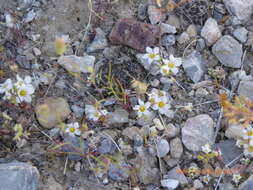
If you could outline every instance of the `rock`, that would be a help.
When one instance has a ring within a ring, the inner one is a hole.
[[[124,123],[128,123],[129,119],[128,116],[129,118],[129,111],[128,113],[125,109],[119,108],[118,108],[113,112],[108,113],[108,120],[106,121],[108,125],[119,126],[123,125]]]
[[[229,125],[225,132],[225,136],[229,138],[240,139],[242,139],[244,135],[243,136],[242,126],[236,125]]]
[[[183,128],[182,129],[182,139],[183,143],[186,147],[188,149],[192,151],[201,151],[203,146],[208,143],[212,144],[214,133],[214,123],[211,117],[205,114],[203,114],[188,119],[185,123]]]
[[[172,138],[179,134],[179,130],[180,132],[179,128],[175,127],[174,125],[170,123],[171,124],[166,125],[165,132],[164,130],[164,135],[169,138]]]
[[[107,40],[106,35],[103,30],[99,29],[101,28],[96,28],[96,34],[94,39],[91,44],[88,45],[87,50],[88,53],[94,52],[98,50],[104,49],[108,44]]]
[[[134,136],[139,135],[141,135],[140,129],[137,127],[127,127],[129,128],[125,128],[122,133],[122,135],[127,137],[131,140],[134,140]]]
[[[239,28],[235,30],[234,29],[233,35],[236,39],[243,43],[245,43],[247,40],[248,30],[244,27],[240,27],[242,28]]]
[[[183,62],[183,67],[186,73],[191,79],[194,83],[200,82],[207,69],[206,63],[205,62],[200,53],[196,51],[193,51],[190,55],[185,58]]]
[[[239,190],[252,190],[253,184],[253,175],[250,176],[250,177],[239,186]]]
[[[17,55],[16,59],[16,63],[21,67],[19,68],[26,69],[30,69],[31,68],[31,64],[27,56]]]
[[[153,5],[149,5],[148,7],[148,11],[149,19],[152,25],[156,24],[164,20],[166,16],[164,12],[159,8],[155,8],[157,7]]]
[[[138,19],[143,21],[143,19],[144,21],[147,16],[147,11],[148,7],[147,4],[144,4],[140,3],[138,7],[138,14],[137,15]]]
[[[245,81],[252,80],[253,78],[252,76],[247,76],[245,71],[243,70],[237,70],[239,71],[234,71],[229,77],[229,81],[232,87],[232,90],[235,90],[238,86],[240,82],[241,81]]]
[[[189,37],[193,38],[197,36],[197,29],[195,25],[194,24],[190,24],[192,25],[189,25],[186,31],[186,32],[189,36]]]
[[[168,24],[163,23],[162,22],[160,26],[161,30],[161,34],[174,34],[178,31],[176,31],[176,27]]]
[[[75,114],[76,117],[81,118],[83,115],[85,111],[85,109],[81,107],[76,105],[72,105],[71,108],[71,109]]]
[[[195,181],[194,179],[193,185],[195,189],[203,189],[204,187],[203,183],[198,179],[196,179]]]
[[[175,36],[173,35],[163,35],[161,39],[161,45],[163,46],[167,46],[165,47],[170,46],[174,45],[176,40],[175,41]]]
[[[205,47],[205,40],[201,38],[197,40],[196,50],[198,51],[202,51]]]
[[[177,165],[176,167],[175,167],[168,172],[165,177],[166,178],[168,178],[176,180],[182,185],[188,184],[188,181],[183,172]]]
[[[137,50],[144,52],[146,47],[150,46],[154,46],[158,43],[160,36],[160,29],[159,27],[148,24],[131,19],[124,18],[117,21],[117,22],[113,28],[109,36],[110,41],[115,44],[119,44],[126,45]]]
[[[167,22],[166,20],[166,24],[172,25],[173,26],[177,29],[181,29],[180,28],[181,23],[180,25],[180,19],[174,14],[170,14],[168,17]]]
[[[224,3],[226,7],[230,14],[236,17],[239,21],[243,23],[249,20],[253,12],[253,1],[251,0],[225,0]]]
[[[98,152],[101,154],[114,154],[117,150],[117,148],[115,144],[111,139],[107,138],[103,138],[103,140],[101,142],[100,146],[98,146]]]
[[[63,56],[59,57],[58,62],[60,65],[64,67],[67,71],[75,73],[79,73],[81,72],[85,73],[89,73],[94,66],[95,58],[94,56],[90,56],[88,55],[81,57],[79,57],[74,55],[71,55],[67,56]]]
[[[170,142],[170,146],[171,148],[170,153],[172,157],[173,158],[180,158],[182,156],[183,152],[183,148],[182,143],[180,139],[180,138],[177,137],[177,138],[172,139]]]
[[[236,141],[231,139],[229,139],[217,144],[216,146],[220,153],[221,153],[222,161],[223,161],[225,165],[229,163],[236,158],[242,153],[243,153],[242,149],[238,148],[238,146],[236,146]]]
[[[105,58],[110,59],[115,59],[116,57],[116,60],[119,56],[120,50],[119,46],[109,46],[111,47],[106,47],[103,52],[103,56],[104,54]]]
[[[160,190],[160,188],[154,185],[148,185],[145,190]]]
[[[34,20],[37,15],[35,11],[34,13],[34,10],[32,10],[28,12],[25,17],[23,21],[23,22],[28,23]]]
[[[170,167],[174,167],[175,165],[179,164],[179,159],[171,158],[168,156],[169,157],[165,157],[163,158],[168,166]]]
[[[190,36],[185,32],[184,32],[180,35],[179,36],[177,39],[177,40],[179,44],[183,44],[187,42],[189,42],[190,38]]]
[[[169,189],[176,189],[178,187],[179,183],[177,180],[171,179],[164,179],[162,180],[161,181],[161,186]]]
[[[0,164],[0,171],[1,185],[0,189],[3,190],[37,190],[39,185],[39,172],[36,167],[34,167],[30,164],[22,162],[13,162],[9,163],[6,163]]]
[[[219,186],[219,190],[236,190],[232,184],[230,183],[221,183]]]
[[[118,164],[110,164],[110,165],[109,169],[108,174],[111,179],[115,181],[126,181],[128,179],[129,175],[130,172],[128,168],[132,166],[130,166],[124,163],[118,163],[120,164],[116,163]]]
[[[238,94],[242,96],[247,96],[252,102],[253,100],[253,81],[241,81],[238,88]]]
[[[35,56],[40,56],[41,55],[41,51],[37,48],[35,48],[37,47],[33,48],[33,52]]]
[[[202,88],[198,88],[195,93],[195,96],[201,98],[206,97],[209,93],[206,89]]]
[[[61,147],[61,151],[67,153],[69,161],[70,160],[78,161],[83,159],[85,157],[81,155],[87,153],[88,153],[89,149],[88,144],[87,142],[81,140],[81,138],[76,136],[70,136],[68,135],[64,136],[64,142],[65,144]],[[73,154],[74,153],[76,154]]]
[[[222,36],[219,28],[217,23],[215,19],[211,18],[209,18],[205,23],[205,24],[201,31],[201,36],[205,39],[208,46],[211,46],[212,45]]]
[[[65,120],[71,112],[69,106],[67,102],[64,98],[56,97],[48,97],[41,101],[41,103],[37,104],[35,108],[35,111],[38,122],[44,127],[49,129],[54,127],[58,124]]]
[[[158,157],[162,157],[166,156],[169,152],[170,151],[170,147],[168,141],[164,139],[161,139],[161,140],[157,142],[157,149]]]
[[[18,4],[18,5],[21,9],[25,9],[32,6],[32,4],[36,1],[34,0],[17,0]]]
[[[48,176],[50,177],[48,178],[43,186],[44,189],[51,190],[60,190],[64,189],[62,185],[55,181],[55,180],[52,176]]]
[[[221,63],[228,67],[235,68],[240,68],[242,63],[241,61],[242,55],[242,45],[232,37],[228,35],[226,35],[221,38],[213,45],[212,50],[213,53],[218,59]]]

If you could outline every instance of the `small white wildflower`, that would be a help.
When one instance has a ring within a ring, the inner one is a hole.
[[[240,174],[233,174],[232,181],[236,183],[237,185],[239,183],[242,177]]]
[[[253,138],[253,128],[250,126],[245,129],[243,129],[243,139],[245,139],[245,140]]]
[[[67,133],[71,136],[73,136],[78,135],[78,137],[81,133],[81,131],[79,129],[79,124],[77,122],[73,123],[67,124],[66,133]]]
[[[210,176],[208,174],[204,176],[203,175],[202,181],[206,184],[208,184],[210,180]]]
[[[146,60],[147,60],[148,64],[150,64],[156,61],[159,61],[160,60],[159,49],[158,47],[153,48],[153,49],[149,47],[148,48],[147,46],[146,51],[148,53],[144,54],[142,58]]]
[[[133,109],[139,112],[136,113],[138,113],[138,117],[146,116],[150,114],[149,110],[148,110],[151,104],[149,103],[151,102],[148,102],[144,103],[143,101],[139,99],[138,101],[139,105],[134,106],[134,107]]]
[[[108,111],[107,113],[107,110],[103,109],[101,109],[100,110],[99,105],[86,105],[85,108],[85,112],[87,116],[87,118],[93,120],[93,121],[97,121],[101,118],[100,117],[107,115]]]
[[[244,149],[244,153],[246,156],[253,157],[253,146],[252,146],[248,144],[245,144],[243,145]]]
[[[155,103],[152,107],[154,110],[158,110],[161,114],[165,114],[169,111],[170,105],[167,101],[168,101],[167,98],[163,97],[159,98],[156,98]]]
[[[179,71],[178,67],[181,66],[182,62],[182,59],[180,58],[176,58],[172,55],[170,55],[169,60],[165,59],[163,61],[165,65],[167,65],[170,70],[173,74],[177,74]]]
[[[133,190],[139,190],[141,189],[137,186],[138,187],[134,187]]]
[[[31,102],[32,100],[32,94],[33,94],[35,90],[33,86],[31,84],[31,79],[30,77],[26,77],[24,80],[18,77],[17,76],[18,81],[15,84],[16,89],[17,93],[17,95],[16,99],[17,103],[24,102],[22,101],[27,102]]]
[[[13,85],[17,88],[23,85],[31,85],[32,81],[31,77],[30,76],[26,76],[23,80],[19,75],[16,76],[17,82]]]
[[[170,68],[166,65],[162,65],[160,68],[160,73],[164,76],[169,76],[171,72]]]
[[[204,144],[206,145],[202,146],[202,151],[207,154],[211,152],[212,152],[210,144]]]
[[[13,88],[13,85],[11,79],[7,79],[4,83],[0,84],[0,93],[5,93],[9,91]]]

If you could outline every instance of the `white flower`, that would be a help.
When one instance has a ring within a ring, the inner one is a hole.
[[[253,139],[253,128],[250,126],[245,129],[243,129],[243,139]]]
[[[67,124],[66,132],[71,136],[73,136],[78,135],[78,137],[81,133],[81,131],[79,129],[79,124],[76,122],[74,123]]]
[[[207,184],[208,184],[210,180],[210,176],[208,174],[204,176],[203,175],[202,181]]]
[[[244,145],[244,154],[247,156],[253,157],[253,146],[252,146],[248,144],[244,144],[243,147]]]
[[[165,59],[163,59],[164,65],[166,65],[173,74],[177,74],[179,70],[178,68],[182,63],[182,62],[181,58],[176,58],[172,55],[170,55],[169,60]]]
[[[163,97],[159,98],[156,98],[155,100],[155,104],[151,107],[155,110],[158,110],[161,114],[165,114],[169,111],[170,105],[167,101],[168,101],[167,98]]]
[[[169,76],[171,72],[171,69],[166,65],[162,65],[160,68],[160,73],[164,76]]]
[[[139,99],[138,101],[139,105],[134,106],[134,107],[133,109],[137,111],[138,111],[138,115],[139,117],[146,116],[150,114],[149,110],[148,110],[151,104],[149,103],[151,102],[148,102],[144,103],[143,101]]]
[[[160,58],[159,52],[159,48],[157,47],[153,48],[153,49],[149,47],[147,47],[146,50],[147,53],[143,55],[143,56],[142,58],[146,60],[148,60],[146,61],[150,64],[154,62],[159,60]]]
[[[206,145],[202,146],[202,151],[207,154],[211,152],[212,151],[211,148],[210,144],[204,144]]]
[[[107,113],[107,110],[103,109],[100,110],[98,107],[100,106],[96,105],[98,106],[92,105],[86,105],[85,108],[85,112],[87,116],[87,118],[93,120],[93,121],[97,121],[99,120],[101,116],[103,116],[107,115],[108,111]]]
[[[25,85],[31,85],[32,80],[30,76],[26,76],[23,80],[19,75],[16,76],[17,82],[13,85],[18,88],[19,87]]]
[[[23,102],[31,102],[32,100],[32,94],[33,94],[35,90],[31,83],[32,81],[31,77],[29,76],[27,76],[23,79],[17,75],[17,81],[14,85],[16,89],[17,96],[16,99],[17,103]]]
[[[0,93],[5,93],[9,91],[13,88],[13,85],[11,79],[7,79],[4,83],[0,84]]]
[[[233,174],[233,176],[232,181],[236,183],[237,185],[239,183],[242,177],[240,174]]]

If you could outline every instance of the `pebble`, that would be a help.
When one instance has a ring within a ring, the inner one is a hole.
[[[101,154],[114,154],[117,150],[117,148],[115,144],[112,140],[108,138],[103,138],[105,139],[101,140],[101,142],[99,146],[98,147],[98,152]]]
[[[124,124],[124,123],[128,123],[129,119],[129,111],[128,113],[125,109],[119,108],[118,108],[113,112],[108,113],[107,118],[108,118],[106,122],[109,125],[116,126],[120,126]]]
[[[176,40],[174,35],[163,35],[161,39],[161,44],[162,46],[166,46],[166,47],[174,45]]]
[[[114,44],[117,44],[126,45],[137,50],[144,52],[146,47],[150,46],[154,46],[157,45],[160,37],[160,28],[152,25],[137,21],[132,19],[125,18],[117,21],[112,30],[109,36],[110,41]]]
[[[44,99],[43,100],[42,98],[40,103],[36,105],[35,110],[36,116],[39,123],[44,127],[48,129],[55,127],[60,123],[64,121],[67,118],[71,111],[67,102],[64,98],[58,97],[48,97]]]
[[[114,59],[119,57],[120,49],[120,47],[118,46],[109,46],[111,47],[106,47],[103,52],[103,55],[106,57],[104,58],[110,59]]]
[[[253,184],[253,175],[251,175],[248,179],[241,184],[240,185],[238,190],[252,190]]]
[[[180,29],[181,24],[179,23],[181,23],[179,18],[174,14],[170,14],[168,17],[167,21],[165,22],[168,24],[173,26],[177,29]]]
[[[236,125],[228,125],[228,126],[225,132],[225,136],[229,138],[240,139],[242,139],[244,135],[242,130],[243,128],[242,126]]]
[[[160,22],[161,22],[165,19],[166,15],[165,14],[160,8],[155,8],[157,7],[153,5],[149,5],[148,8],[148,13],[150,22],[152,25],[157,24]]]
[[[46,179],[44,186],[43,184],[43,189],[52,190],[62,190],[63,188],[63,186],[55,180],[53,176],[49,176],[47,180]]]
[[[217,148],[221,154],[222,161],[223,161],[225,165],[226,165],[236,158],[243,152],[242,149],[241,149],[236,145],[236,141],[232,139],[227,139],[229,140],[226,140],[217,144],[216,145]]]
[[[36,1],[34,0],[17,0],[17,1],[19,8],[24,9],[28,8],[28,7],[32,6],[32,4]]]
[[[177,39],[177,40],[179,44],[183,44],[187,42],[189,42],[190,38],[190,36],[185,32],[184,32],[180,35],[179,36]]]
[[[188,119],[185,123],[183,128],[182,129],[182,141],[185,146],[188,150],[195,151],[201,151],[203,146],[208,143],[212,143],[214,134],[214,123],[212,119],[209,115],[203,114]]]
[[[137,18],[142,21],[146,19],[145,18],[147,17],[147,11],[148,7],[147,4],[140,3],[138,7],[138,11]]]
[[[195,181],[194,179],[193,185],[195,189],[203,189],[204,187],[203,183],[198,179],[196,179]]]
[[[20,65],[20,68],[25,69],[30,69],[31,68],[31,64],[27,56],[19,55],[17,55],[16,59],[16,63],[17,63],[19,67]]]
[[[206,40],[206,44],[209,46],[213,45],[222,35],[217,23],[215,19],[211,18],[209,18],[205,23],[205,24],[201,31],[201,36]]]
[[[63,56],[59,57],[58,62],[60,65],[64,67],[67,71],[77,73],[83,72],[84,73],[89,73],[91,68],[93,68],[94,67],[95,57],[93,56],[86,55],[82,57],[79,57],[74,55],[71,55],[67,56]]]
[[[194,24],[190,24],[192,25],[189,25],[186,31],[186,33],[190,36],[188,37],[195,38],[197,35],[197,29],[195,25]]]
[[[190,55],[185,58],[183,62],[183,67],[186,73],[194,83],[200,82],[207,70],[207,66],[202,56],[199,52],[195,51],[193,51]]]
[[[89,44],[86,51],[89,53],[104,49],[108,44],[105,32],[101,29],[100,28],[96,28],[96,34],[94,39],[91,44]]]
[[[37,48],[35,48],[37,47],[33,48],[33,52],[35,56],[40,56],[41,55],[41,51]]]
[[[241,60],[243,52],[242,51],[242,46],[239,42],[229,35],[226,35],[222,37],[213,45],[212,50],[213,53],[218,59],[221,63],[228,67],[235,68],[240,68],[242,63]]]
[[[141,133],[139,128],[137,127],[128,127],[126,128],[122,131],[122,135],[127,137],[131,140],[134,140],[134,138],[136,135],[140,135]]]
[[[5,190],[37,190],[39,185],[39,172],[36,167],[35,167],[28,163],[22,162],[12,162],[10,163],[6,163],[0,164],[0,173],[1,185],[0,189]]]
[[[238,94],[242,96],[247,96],[252,102],[253,100],[253,81],[241,81],[238,88]]]
[[[234,186],[230,183],[221,183],[219,186],[219,190],[236,190]]]
[[[242,43],[245,43],[247,41],[248,31],[245,27],[241,27],[239,28],[235,30],[234,29],[233,36]]]
[[[170,153],[172,158],[180,158],[182,156],[183,152],[183,146],[180,138],[177,137],[177,138],[172,139],[170,142],[170,148],[171,146]]]
[[[177,166],[175,167],[170,170],[169,171],[166,175],[166,176],[163,177],[168,178],[176,180],[182,185],[188,184],[188,181],[182,170],[181,170],[179,166]]]
[[[245,71],[243,70],[237,70],[239,71],[234,71],[229,77],[229,81],[232,87],[232,90],[236,89],[238,86],[241,80],[242,81],[252,80],[253,78],[252,76],[247,76]]]
[[[169,189],[176,189],[178,187],[179,183],[177,180],[171,179],[164,179],[162,180],[161,181],[161,186]]]
[[[160,188],[156,186],[151,184],[152,185],[148,185],[145,190],[160,190]]]
[[[126,181],[128,179],[129,175],[130,172],[128,168],[130,167],[130,166],[124,163],[118,163],[114,164],[110,164],[110,165],[109,169],[108,174],[110,178],[111,179],[115,181]]]
[[[171,123],[167,124],[169,125],[166,125],[164,133],[165,136],[169,138],[172,138],[178,135],[180,131],[180,129],[176,127]]]
[[[198,51],[202,51],[205,47],[205,40],[201,38],[197,40],[196,50]]]
[[[195,93],[195,96],[201,98],[203,98],[207,96],[208,94],[209,96],[209,92],[204,88],[198,88]]]
[[[83,115],[85,111],[85,109],[81,107],[76,105],[72,105],[71,108],[71,109],[75,114],[76,117],[81,118]]]
[[[174,34],[178,31],[176,31],[176,27],[168,24],[163,23],[162,22],[160,26],[161,30],[161,34]]]
[[[158,157],[162,157],[161,158],[165,156],[169,153],[170,149],[170,146],[167,140],[163,139],[161,139],[161,140],[157,142],[157,149]]]

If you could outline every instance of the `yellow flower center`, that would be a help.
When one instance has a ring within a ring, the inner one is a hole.
[[[170,62],[167,64],[169,68],[174,68],[175,67],[175,63],[171,62]]]
[[[27,91],[25,90],[20,90],[19,94],[21,95],[19,96],[26,96],[27,95]]]
[[[154,53],[150,53],[149,56],[150,59],[154,59],[156,56],[156,54]]]
[[[152,98],[150,98],[149,102],[152,104],[156,103],[155,102],[155,100],[152,96]]]
[[[68,130],[72,133],[76,132],[75,131],[75,128],[73,127],[72,127]]]
[[[249,131],[247,131],[247,136],[253,136],[253,131],[251,130]]]
[[[163,69],[162,72],[165,74],[169,74],[169,71],[167,69]]]
[[[161,102],[158,103],[158,107],[161,108],[163,108],[165,105],[165,103],[161,101]]]
[[[140,106],[139,109],[140,112],[144,112],[146,109],[146,107],[144,106]]]

